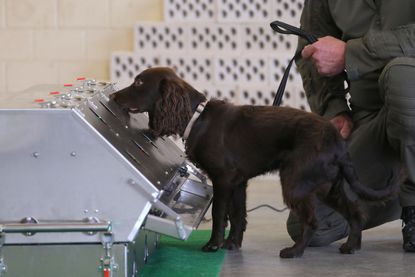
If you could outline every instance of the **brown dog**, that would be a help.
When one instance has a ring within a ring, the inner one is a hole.
[[[208,243],[203,247],[203,251],[215,251],[220,247],[232,249],[241,247],[243,233],[246,228],[246,186],[249,179],[264,173],[279,170],[284,201],[291,210],[297,214],[303,225],[301,238],[291,247],[281,250],[280,257],[287,258],[301,256],[309,242],[317,225],[314,210],[314,203],[317,197],[342,214],[350,223],[350,232],[347,242],[340,247],[340,253],[351,253],[360,248],[362,217],[357,200],[351,199],[345,192],[341,180],[345,178],[354,192],[363,199],[372,200],[384,200],[395,193],[395,185],[381,191],[374,191],[360,185],[353,168],[344,142],[331,123],[314,114],[286,107],[256,106],[237,106],[217,100],[211,100],[204,105],[205,96],[181,79],[170,68],[153,68],[144,71],[136,77],[132,85],[112,95],[113,100],[131,112],[149,112],[149,128],[158,136],[178,134],[185,137],[186,153],[189,159],[206,172],[212,181],[214,193],[212,212],[213,221],[212,234]],[[231,224],[229,236],[224,241],[224,231],[227,217]]]

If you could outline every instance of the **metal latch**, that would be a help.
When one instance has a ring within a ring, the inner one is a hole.
[[[184,177],[186,176],[187,178],[188,174],[187,171],[188,171],[187,167],[183,166],[181,166],[178,171],[180,175],[180,177]]]
[[[104,232],[102,235],[102,243],[105,252],[103,257],[100,258],[100,260],[99,271],[103,273],[102,277],[114,277],[113,273],[117,271],[118,269],[118,264],[116,264],[114,258],[112,254],[113,236],[112,232]]]

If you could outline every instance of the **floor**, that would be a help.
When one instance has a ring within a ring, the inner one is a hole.
[[[401,221],[399,220],[363,232],[362,249],[353,255],[342,255],[337,251],[342,241],[337,242],[327,247],[307,248],[302,258],[290,259],[279,259],[279,250],[292,244],[285,228],[285,222],[289,211],[279,213],[267,208],[261,208],[248,213],[248,225],[242,248],[237,251],[228,251],[220,276],[334,276],[338,277],[345,276],[413,276],[415,269],[415,253],[403,253],[401,242]],[[280,186],[277,181],[273,181],[270,177],[252,180],[248,188],[248,209],[263,204],[269,204],[277,208],[284,208],[281,198]],[[205,223],[199,228],[210,228],[210,223]]]

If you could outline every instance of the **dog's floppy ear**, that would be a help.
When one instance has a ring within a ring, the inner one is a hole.
[[[183,135],[185,129],[192,115],[189,93],[190,86],[182,80],[177,77],[171,77],[170,76],[161,80],[159,88],[161,96],[158,100],[155,105],[152,123],[152,127],[153,131],[156,136],[178,134]]]

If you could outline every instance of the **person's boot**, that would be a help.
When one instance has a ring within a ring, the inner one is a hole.
[[[402,228],[403,242],[403,249],[407,252],[415,252],[415,206],[410,206],[406,207],[402,207],[402,215],[401,217],[403,221],[404,225],[403,230]]]

